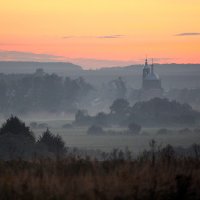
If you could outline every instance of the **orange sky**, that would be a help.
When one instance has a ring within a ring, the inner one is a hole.
[[[66,60],[69,58],[78,58],[104,60],[115,60],[139,62],[147,55],[155,58],[160,62],[171,62],[184,63],[188,62],[195,63],[200,63],[200,0],[97,0],[5,0],[0,0],[0,23],[1,27],[0,36],[0,54],[5,51],[28,52],[58,56],[63,56],[56,59]],[[17,57],[6,57],[4,53],[0,58],[1,60],[18,59]]]

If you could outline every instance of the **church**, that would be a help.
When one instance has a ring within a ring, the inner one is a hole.
[[[146,58],[145,63],[145,64],[143,68],[142,81],[141,98],[141,100],[147,100],[156,97],[162,97],[163,95],[163,90],[161,84],[161,80],[158,74],[154,72],[154,66],[153,59],[151,65],[148,64],[148,60]]]

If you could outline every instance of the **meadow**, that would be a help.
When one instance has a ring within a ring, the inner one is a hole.
[[[91,135],[87,134],[88,127],[87,126],[63,128],[62,127],[64,124],[73,122],[70,120],[41,120],[37,123],[46,123],[53,134],[57,134],[61,135],[67,146],[73,148],[78,148],[84,150],[99,150],[107,152],[111,151],[115,148],[123,150],[127,147],[133,154],[137,154],[148,148],[149,143],[152,139],[156,140],[159,145],[164,146],[168,144],[179,147],[178,146],[186,148],[195,143],[199,143],[197,142],[200,141],[200,134],[194,133],[187,133],[179,134],[179,133],[159,135],[155,133],[162,127],[156,128],[143,128],[139,135],[131,135],[123,134],[124,128],[117,127],[107,128],[104,130],[114,130],[117,134],[95,135]],[[38,138],[47,128],[38,128],[32,130]],[[179,128],[171,127],[172,130],[178,130],[184,127]],[[28,125],[31,121],[26,121]]]

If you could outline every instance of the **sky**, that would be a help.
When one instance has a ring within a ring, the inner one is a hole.
[[[143,63],[144,57],[154,58],[155,62],[164,63],[200,63],[200,0],[41,0],[0,0],[0,60],[20,60],[24,61],[28,60],[39,61],[70,61],[80,64],[86,68],[92,68],[105,67],[115,65],[119,65]]]

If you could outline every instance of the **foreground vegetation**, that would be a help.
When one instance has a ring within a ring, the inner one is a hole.
[[[61,156],[65,156],[66,150],[65,144],[63,140],[59,135],[55,135],[50,132],[48,128],[46,130],[39,138],[37,141],[34,134],[30,129],[30,127],[26,126],[24,122],[21,121],[18,117],[12,116],[11,117],[7,119],[0,129],[0,159],[7,160],[12,160],[17,158],[26,159],[26,160],[32,158],[33,156],[42,157],[49,157],[51,158]]]
[[[153,200],[180,200],[189,199],[196,200],[200,199],[200,192],[199,188],[200,180],[200,145],[196,144],[182,152],[169,145],[162,147],[153,140],[149,143],[149,149],[140,154],[136,157],[133,157],[132,153],[127,149],[123,151],[116,149],[109,153],[101,152],[100,159],[93,158],[86,156],[81,156],[75,152],[70,152],[60,136],[54,135],[47,129],[37,141],[28,126],[16,117],[11,116],[0,128],[0,140],[1,144],[0,159],[0,199],[3,200],[45,200],[55,200],[76,199],[91,200],[95,199],[104,200],[146,200],[144,199]]]
[[[37,159],[29,161],[16,160],[10,161],[0,161],[0,199],[4,200],[14,199],[18,200],[30,199],[45,200],[80,199],[100,199],[104,200],[109,199],[118,200],[139,199],[143,200],[148,199],[182,199],[190,199],[194,200],[200,198],[200,192],[199,188],[200,180],[200,157],[190,157],[186,156],[180,157],[176,157],[171,148],[167,147],[159,157],[154,148],[150,151],[142,154],[136,159],[132,160],[116,157],[109,160],[101,161],[71,157],[64,159],[50,160],[52,159]]]

